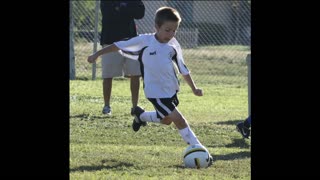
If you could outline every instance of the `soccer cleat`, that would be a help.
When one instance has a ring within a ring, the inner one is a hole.
[[[142,107],[137,106],[136,107],[131,109],[131,115],[135,116],[134,120],[133,121],[132,126],[133,130],[137,132],[140,129],[141,125],[144,126],[148,125],[147,124],[147,122],[145,122],[141,121],[140,116],[143,112],[144,112],[146,111],[141,108]]]
[[[210,154],[208,167],[212,165],[213,163],[213,158]]]
[[[111,107],[109,106],[104,106],[104,109],[103,107],[102,113],[107,115],[111,115]]]
[[[250,133],[250,129],[246,127],[245,127],[243,122],[241,122],[237,124],[236,127],[238,131],[239,132],[240,132],[243,137],[244,138],[245,138],[249,139]]]

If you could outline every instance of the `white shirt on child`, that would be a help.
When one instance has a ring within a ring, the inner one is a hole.
[[[171,98],[179,89],[179,82],[176,73],[175,68],[180,74],[186,75],[190,73],[186,66],[185,66],[181,48],[179,43],[174,37],[167,43],[161,43],[155,38],[155,34],[143,34],[126,40],[113,43],[120,49],[124,56],[128,57],[135,60],[139,60],[142,66],[141,72],[143,76],[144,84],[144,90],[146,98]]]

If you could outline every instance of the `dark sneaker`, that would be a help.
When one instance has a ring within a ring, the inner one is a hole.
[[[148,125],[147,124],[147,122],[145,122],[141,121],[140,116],[143,112],[144,112],[146,111],[141,108],[142,107],[137,106],[136,107],[131,109],[131,115],[133,115],[135,117],[132,124],[132,127],[134,131],[138,131],[139,130],[141,125],[144,126]]]
[[[245,138],[249,139],[250,133],[250,129],[246,127],[245,127],[243,122],[241,122],[237,124],[236,127],[239,132],[240,132],[243,137],[244,138]]]
[[[109,106],[104,106],[104,109],[103,107],[102,113],[107,115],[111,115],[111,107]]]

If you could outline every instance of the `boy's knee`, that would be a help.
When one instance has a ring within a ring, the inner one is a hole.
[[[172,120],[168,118],[165,118],[161,120],[161,123],[166,125],[170,125],[172,122]]]

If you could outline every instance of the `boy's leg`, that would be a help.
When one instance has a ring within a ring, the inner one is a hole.
[[[153,105],[155,109],[155,111],[151,111],[147,113],[147,112],[143,114],[142,115],[141,117],[146,121],[161,123],[166,125],[170,125],[172,122],[172,120],[166,116],[168,116],[175,108],[177,104],[178,106],[178,100],[176,99],[176,95],[175,95],[171,98],[148,98],[148,99]]]
[[[140,117],[141,121],[148,122],[160,123],[160,119],[161,120],[157,115],[156,111],[146,111],[140,115]]]
[[[141,120],[141,115],[145,113],[145,110],[138,106],[137,106],[133,108],[132,107],[131,115],[133,115],[135,117],[133,121],[132,126],[133,130],[137,132],[140,129],[141,125],[144,126],[148,125],[147,124],[146,122]]]
[[[174,110],[175,106],[179,103],[175,94],[172,98],[160,98],[162,99],[156,98],[148,98],[148,100],[152,103],[156,110],[157,111],[147,111],[147,112],[141,108],[142,107],[137,106],[132,110],[131,114],[135,116],[135,118],[133,121],[132,126],[134,131],[138,131],[140,129],[141,125],[145,126],[146,122],[150,122],[161,123],[168,125],[172,122],[169,118],[165,118],[165,116],[166,116]]]
[[[179,132],[183,139],[186,143],[191,145],[196,144],[201,144],[200,142],[194,133],[191,129],[186,120],[183,116],[176,107],[175,110],[168,116],[174,123],[179,130]]]
[[[179,130],[179,132],[183,139],[187,144],[201,144],[197,138],[194,133],[190,128],[186,120],[182,115],[177,108],[179,101],[177,96],[176,93],[173,97],[169,98],[159,98],[161,99],[155,98],[149,98],[149,101],[151,101],[155,108],[159,117],[159,118],[163,119],[160,121],[165,124],[168,124],[164,122],[170,122],[168,123],[169,125],[171,122],[175,122],[174,123]]]

